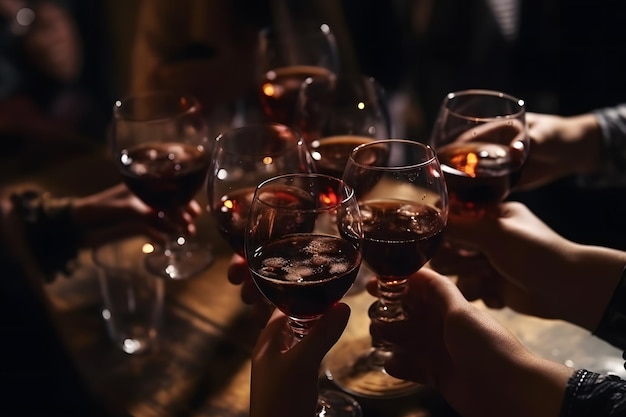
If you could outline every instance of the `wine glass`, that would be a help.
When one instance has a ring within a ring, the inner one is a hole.
[[[392,123],[384,89],[374,78],[366,75],[345,73],[337,75],[318,77],[310,76],[302,83],[296,103],[294,123],[301,132],[315,162],[317,172],[341,178],[351,151],[360,144],[391,137],[392,133]],[[356,281],[350,292],[354,293],[362,290],[374,273],[364,264],[361,268]]]
[[[444,172],[449,194],[451,215],[469,218],[481,215],[492,206],[496,205],[507,197],[517,181],[528,154],[530,141],[525,120],[525,104],[523,100],[498,91],[473,89],[449,93],[443,100],[429,143],[436,151]],[[461,254],[470,255],[474,252],[465,248],[457,248]]]
[[[268,301],[288,316],[289,330],[285,342],[285,349],[289,349],[305,337],[316,321],[333,305],[340,301],[355,281],[361,262],[362,223],[358,204],[353,189],[338,178],[319,174],[296,173],[271,178],[257,186],[251,206],[245,238],[245,255],[255,284]],[[361,416],[360,406],[353,398],[338,391],[322,391],[318,399],[318,417]]]
[[[220,234],[237,254],[244,257],[244,234],[250,206],[257,185],[268,178],[288,173],[307,172],[315,172],[315,166],[300,135],[294,130],[282,124],[268,123],[266,124],[252,124],[233,129],[218,136],[215,143],[207,183],[207,190],[209,209],[216,223]]]
[[[402,295],[405,290],[407,278],[428,262],[440,243],[448,212],[448,200],[445,181],[435,151],[428,145],[414,141],[398,139],[390,139],[363,144],[354,149],[347,164],[343,178],[346,183],[355,189],[363,220],[363,238],[362,249],[363,259],[377,276],[379,298],[371,306],[368,313],[372,321],[391,323],[405,320],[408,316],[402,304]],[[328,355],[326,363],[326,375],[345,391],[360,396],[372,398],[388,398],[406,395],[416,391],[421,385],[393,377],[384,370],[384,363],[391,355],[390,345],[372,333],[371,342],[365,343],[346,344],[343,349],[336,349]]]
[[[205,182],[212,142],[208,137],[208,127],[198,101],[192,95],[171,91],[154,91],[127,96],[114,102],[111,136],[113,152],[120,172],[129,189],[149,206],[158,212],[159,217],[165,221],[171,216],[180,211],[191,201]],[[182,230],[170,238],[162,250],[156,250],[146,258],[146,268],[158,276],[177,280],[191,277],[206,269],[214,261],[210,248],[190,243]]]
[[[372,77],[361,75],[342,75],[323,77],[310,76],[302,83],[296,103],[294,123],[300,130],[315,161],[318,172],[337,177],[341,177],[351,151],[358,145],[377,139],[389,139],[392,134],[391,120],[384,90],[380,84]]]
[[[339,57],[338,48],[333,34],[328,25],[323,24],[313,29],[280,27],[280,31],[276,28],[265,28],[259,32],[257,48],[256,69],[256,80],[260,103],[264,113],[269,121],[289,125],[293,124],[293,112],[301,84],[308,77],[329,77],[339,72]]]

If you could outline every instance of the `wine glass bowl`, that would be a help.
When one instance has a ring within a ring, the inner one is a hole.
[[[290,125],[293,121],[293,111],[301,84],[308,77],[329,77],[339,71],[339,56],[335,38],[328,25],[323,24],[313,30],[298,28],[289,31],[282,26],[280,31],[275,28],[265,28],[259,32],[257,48],[257,88],[262,109],[269,121]]]
[[[359,145],[351,154],[343,176],[344,181],[355,189],[363,221],[363,235],[362,252],[364,261],[377,277],[379,297],[371,306],[368,312],[371,320],[391,323],[404,320],[408,317],[401,300],[409,277],[428,262],[442,241],[443,230],[447,221],[448,203],[446,186],[437,156],[431,147],[420,142],[397,139],[388,139]],[[336,350],[326,359],[327,376],[345,391],[360,396],[374,398],[388,398],[406,395],[416,391],[421,385],[395,378],[385,372],[384,363],[391,355],[391,347],[387,342],[372,334],[371,345],[362,351],[350,346]]]
[[[287,315],[290,337],[285,342],[287,348],[293,346],[306,336],[315,322],[332,306],[341,300],[356,278],[361,262],[360,248],[362,236],[360,211],[353,190],[340,179],[320,174],[288,174],[268,179],[257,186],[251,206],[245,240],[245,255],[253,280],[262,294],[277,308]],[[318,404],[318,417],[361,416],[359,404],[350,397],[338,392],[332,392],[327,395],[321,392]]]
[[[525,120],[525,104],[523,100],[501,92],[489,90],[465,90],[448,94],[443,101],[431,137],[430,143],[437,152],[448,186],[451,213],[462,215],[479,215],[487,209],[505,199],[515,185],[528,155],[530,143]]]
[[[208,128],[199,102],[192,95],[171,91],[154,91],[129,96],[118,100],[114,103],[111,135],[113,152],[120,172],[129,189],[149,206],[158,212],[159,217],[165,220],[178,214],[194,197],[204,184],[209,163],[209,155],[212,144],[208,137]],[[159,276],[174,279],[181,279],[191,277],[209,266],[213,258],[209,248],[190,245],[183,231],[171,237],[163,250],[154,252],[146,260],[147,269]]]
[[[257,185],[268,178],[289,173],[311,172],[315,170],[314,164],[299,133],[285,125],[274,123],[251,124],[230,130],[218,136],[215,141],[207,183],[207,190],[209,210],[214,219],[220,234],[238,255],[244,257],[244,234],[250,206]]]
[[[374,78],[366,76],[341,74],[328,77],[308,77],[301,86],[296,105],[294,123],[302,133],[319,172],[341,178],[350,153],[356,146],[377,139],[386,139],[392,136],[392,127],[384,90]]]

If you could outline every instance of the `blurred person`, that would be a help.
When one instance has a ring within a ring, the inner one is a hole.
[[[32,156],[40,156],[62,148],[68,143],[76,142],[81,145],[90,145],[104,141],[105,128],[108,123],[112,98],[108,49],[106,41],[107,21],[103,16],[101,3],[94,1],[52,0],[0,0],[0,103],[0,136],[6,149],[13,151],[7,155],[23,152]]]
[[[39,188],[27,186],[17,189],[5,190],[0,200],[0,262],[3,274],[0,284],[0,329],[7,341],[0,348],[0,356],[4,358],[0,372],[10,383],[3,388],[3,400],[0,406],[0,414],[15,416],[104,416],[121,415],[101,402],[84,382],[57,328],[44,285],[60,275],[70,276],[79,249],[93,247],[100,243],[128,235],[143,234],[159,242],[165,242],[170,231],[184,229],[195,232],[193,221],[200,211],[198,203],[194,201],[169,223],[164,223],[155,212],[138,199],[124,185],[120,184],[85,197],[69,198],[55,198]]]

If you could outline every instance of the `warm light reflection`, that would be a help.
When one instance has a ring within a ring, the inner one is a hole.
[[[357,107],[360,111],[361,110],[365,109],[365,103],[361,102],[360,101],[357,105]]]
[[[452,162],[455,167],[466,174],[472,177],[476,177],[476,170],[478,163],[479,159],[477,153],[470,152],[465,155],[457,155],[451,159]]]
[[[263,158],[263,163],[266,165],[271,165],[273,162],[273,158],[268,156]]]
[[[155,248],[154,247],[151,243],[144,243],[141,250],[142,250],[142,253],[147,254],[154,252]]]
[[[273,84],[267,83],[262,86],[262,90],[265,95],[269,97],[274,96],[275,92],[274,86],[272,85]]]

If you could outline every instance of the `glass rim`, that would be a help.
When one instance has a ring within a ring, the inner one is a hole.
[[[229,154],[236,154],[253,157],[256,156],[271,156],[278,155],[282,152],[280,150],[272,153],[259,153],[250,151],[242,152],[235,152],[219,145],[228,138],[235,134],[243,132],[253,132],[260,128],[266,129],[268,131],[274,128],[282,129],[291,133],[295,140],[294,142],[289,141],[289,146],[283,149],[294,149],[300,146],[307,152],[308,152],[304,139],[300,131],[295,127],[275,122],[261,122],[257,123],[253,123],[230,129],[221,133],[215,138],[214,149],[220,149]]]
[[[115,118],[122,118],[129,121],[136,121],[138,122],[155,120],[153,121],[164,120],[173,117],[175,118],[181,116],[192,113],[196,111],[201,112],[201,105],[199,99],[192,94],[184,91],[172,90],[150,90],[135,93],[131,93],[120,97],[114,100],[113,107],[113,114]],[[139,100],[154,99],[154,98],[163,99],[172,99],[180,101],[184,100],[188,103],[181,107],[178,111],[168,116],[154,117],[131,117],[123,110],[128,106],[134,102],[138,102]]]
[[[372,170],[397,171],[401,171],[409,169],[413,169],[430,165],[434,162],[438,162],[437,155],[433,147],[428,144],[414,140],[404,139],[384,139],[382,140],[375,140],[365,143],[359,145],[352,150],[349,157],[349,161],[354,165]],[[416,163],[409,163],[396,166],[373,164],[364,164],[359,162],[354,159],[354,156],[364,148],[366,148],[378,145],[391,144],[395,143],[409,146],[421,148],[431,155],[424,161]]]
[[[525,100],[522,99],[510,94],[498,90],[484,89],[466,89],[464,90],[459,90],[447,93],[444,100],[447,103],[451,102],[454,98],[467,96],[470,95],[480,95],[497,98],[505,99],[518,107],[518,111],[506,114],[496,115],[487,117],[483,116],[479,117],[475,116],[470,116],[451,109],[447,105],[446,108],[451,114],[463,119],[475,121],[489,121],[499,119],[514,119],[525,113],[526,109]]]
[[[341,189],[347,191],[345,196],[334,204],[312,209],[296,209],[294,210],[304,213],[312,213],[332,210],[340,207],[345,204],[351,199],[355,198],[355,193],[354,188],[347,184],[343,179],[326,174],[316,173],[287,173],[265,179],[256,186],[253,200],[255,199],[257,194],[261,189],[269,184],[290,178],[321,178],[338,183]],[[256,200],[266,206],[280,209],[285,207],[270,204],[263,200]]]

